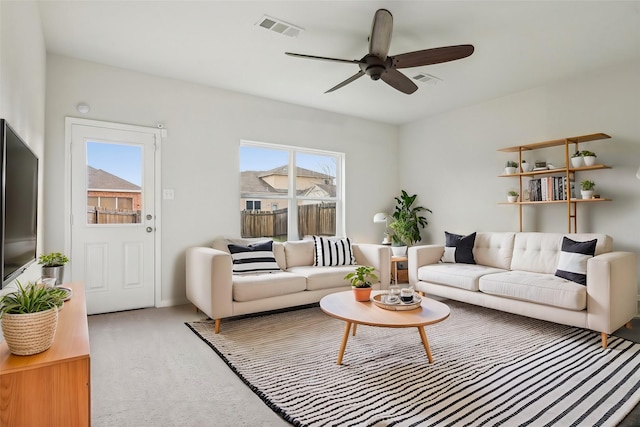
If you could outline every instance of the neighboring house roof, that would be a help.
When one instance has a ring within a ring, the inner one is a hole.
[[[325,174],[315,171],[304,168],[296,167],[296,176],[301,177],[307,177],[316,178],[329,179],[333,180],[333,176]],[[277,167],[267,171],[261,171],[259,177],[264,177],[272,175],[288,175],[288,166],[283,166]]]
[[[334,185],[320,184],[316,184],[304,190],[301,195],[305,196],[309,196],[336,197],[336,186]]]
[[[141,191],[141,187],[103,170],[94,168],[87,165],[88,190],[115,191],[122,191],[139,192]]]
[[[287,195],[287,190],[283,189],[279,190],[271,186],[261,179],[261,176],[265,176],[263,171],[243,171],[241,174],[240,181],[241,193],[245,194],[268,193],[281,194]]]

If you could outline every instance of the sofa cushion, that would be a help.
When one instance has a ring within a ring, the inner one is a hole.
[[[479,287],[481,292],[502,297],[552,306],[579,311],[585,309],[587,300],[586,287],[571,281],[560,278],[552,274],[547,274],[517,271],[510,271],[501,273],[486,275],[480,278]]]
[[[288,241],[284,242],[284,250],[287,268],[301,266],[311,266],[314,262],[314,241],[310,239],[311,240]]]
[[[474,264],[476,263],[473,255],[473,249],[476,236],[475,232],[466,236],[450,233],[445,230],[445,246],[442,261],[446,263],[457,263]]]
[[[511,270],[516,270],[550,274],[554,274],[557,268],[563,237],[566,236],[575,241],[584,241],[597,239],[595,255],[611,251],[612,243],[612,239],[608,236],[603,234],[589,233],[578,233],[568,234],[533,232],[516,233],[514,244],[513,256],[511,266]]]
[[[587,261],[594,256],[597,240],[592,240],[584,242],[577,242],[565,236],[563,239],[561,252],[559,256],[558,267],[555,274],[557,276],[586,286]]]
[[[441,264],[434,264],[423,266],[418,269],[418,280],[438,284],[446,285],[466,290],[475,291],[479,291],[479,278],[487,274],[503,272],[505,270],[480,265],[470,264],[457,264],[443,263]]]
[[[511,265],[514,245],[515,233],[511,232],[477,232],[473,252],[477,264],[508,270]]]
[[[241,302],[251,301],[305,291],[306,287],[306,281],[304,277],[287,272],[278,272],[280,273],[241,275],[233,275],[233,300]]]
[[[350,239],[348,238],[330,238],[319,236],[313,236],[315,253],[314,266],[333,266],[354,265],[355,261]]]
[[[273,241],[267,241],[246,246],[230,244],[228,246],[233,262],[232,270],[233,274],[267,273],[281,271],[276,261],[272,249],[273,245]]]
[[[228,245],[230,244],[246,246],[253,244],[265,242],[273,240],[266,238],[230,238],[221,237],[214,239],[211,245],[212,248],[229,253]],[[277,264],[281,270],[286,270],[287,267],[283,243],[279,242],[273,242],[273,250]]]
[[[306,278],[306,289],[310,291],[324,289],[328,289],[337,287],[350,286],[349,282],[343,278],[344,276],[355,271],[356,266],[333,266],[329,267],[315,266],[302,266],[298,267],[292,267],[287,271]]]

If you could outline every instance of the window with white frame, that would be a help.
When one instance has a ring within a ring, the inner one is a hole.
[[[343,235],[344,222],[343,177],[344,153],[333,152],[257,142],[241,141],[240,148],[240,192],[241,236],[246,238],[251,237],[270,237],[277,241],[298,240],[310,235],[323,235],[328,236]],[[260,210],[257,206],[271,207],[271,210]]]

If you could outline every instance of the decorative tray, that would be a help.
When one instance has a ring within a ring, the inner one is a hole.
[[[66,292],[66,295],[64,301],[67,301],[72,297],[73,293],[72,289],[66,287],[58,286],[56,287]]]
[[[408,303],[401,302],[393,303],[386,303],[384,297],[389,293],[381,293],[375,295],[371,297],[371,301],[376,305],[384,309],[395,311],[403,311],[412,310],[421,307],[421,296],[415,293],[414,292],[413,301]]]

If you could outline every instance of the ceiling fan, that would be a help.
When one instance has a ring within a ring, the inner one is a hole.
[[[474,51],[473,45],[460,45],[427,49],[392,56],[388,56],[391,39],[393,20],[392,14],[387,9],[380,9],[375,12],[369,39],[369,53],[359,60],[349,60],[285,52],[289,56],[337,62],[358,64],[361,71],[328,90],[324,93],[332,92],[356,80],[366,74],[370,76],[372,80],[382,80],[396,89],[406,94],[411,94],[419,88],[413,81],[397,70],[399,69],[431,65],[460,59],[470,56]]]

